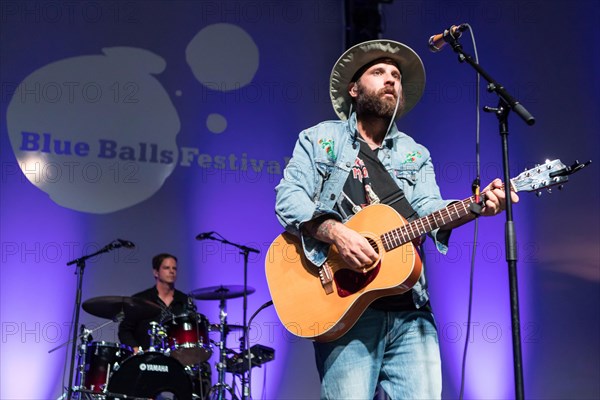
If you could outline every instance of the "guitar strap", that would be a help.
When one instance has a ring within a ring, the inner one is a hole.
[[[371,149],[366,143],[360,140],[360,153],[364,158],[365,166],[368,172],[368,177],[364,178],[365,190],[365,194],[369,197],[369,190],[366,185],[370,186],[378,198],[373,203],[377,202],[391,206],[393,208],[409,222],[419,217],[406,198],[404,192],[397,184],[386,169],[377,156],[376,152]]]

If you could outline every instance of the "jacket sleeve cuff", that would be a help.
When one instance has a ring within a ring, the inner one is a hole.
[[[448,250],[448,245],[452,230],[441,230],[438,228],[430,232],[430,234],[434,241],[437,249],[440,253],[445,255]]]
[[[326,260],[330,245],[315,238],[308,234],[304,228],[305,224],[313,222],[319,219],[323,220],[328,219],[334,219],[341,222],[342,218],[340,214],[330,209],[323,208],[321,203],[317,203],[317,206],[312,218],[299,224],[299,230],[305,256],[312,263],[317,266],[321,266]]]

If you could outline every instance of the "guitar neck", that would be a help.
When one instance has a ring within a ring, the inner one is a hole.
[[[415,220],[400,227],[387,232],[381,235],[381,239],[385,249],[388,251],[403,245],[419,237],[451,222],[455,221],[467,215],[471,212],[469,206],[475,202],[475,195],[463,200],[455,202],[442,209],[435,212],[429,215]],[[483,192],[480,196],[483,201],[485,201],[485,195]]]
[[[446,207],[431,214],[413,221],[383,234],[380,237],[386,251],[399,247],[429,232],[470,214],[470,205],[475,202],[475,195],[465,199],[451,204]],[[589,162],[581,164],[577,161],[572,167],[566,167],[559,159],[551,161],[547,160],[545,164],[525,171],[510,180],[510,188],[512,192],[527,191],[537,191],[552,186],[559,185],[559,189],[568,179],[569,175],[587,166]],[[485,202],[485,191],[480,196],[482,201]]]

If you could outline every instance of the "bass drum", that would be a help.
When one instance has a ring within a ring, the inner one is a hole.
[[[126,360],[114,371],[109,380],[107,394],[107,399],[122,399],[134,397],[139,397],[157,399],[167,399],[188,400],[193,398],[192,380],[181,363],[175,359],[158,352],[149,352],[130,357]]]

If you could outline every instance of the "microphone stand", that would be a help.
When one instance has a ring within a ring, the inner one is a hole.
[[[523,368],[522,359],[517,276],[517,258],[516,235],[513,218],[512,203],[509,184],[505,184],[506,212],[505,237],[505,246],[506,260],[508,265],[511,315],[515,388],[516,400],[524,400]],[[535,124],[535,118],[527,111],[525,107],[512,97],[504,87],[496,81],[477,63],[463,49],[457,38],[445,34],[444,39],[459,56],[459,62],[466,62],[470,65],[488,82],[487,90],[496,94],[500,98],[497,108],[487,107],[482,108],[486,112],[494,112],[499,120],[499,131],[502,141],[502,150],[504,181],[506,183],[510,182],[508,140],[508,115],[511,109],[529,126]]]
[[[247,274],[249,253],[260,253],[260,250],[231,242],[225,239],[220,234],[216,233],[222,237],[216,238],[209,234],[206,239],[214,240],[226,244],[231,245],[239,249],[241,254],[244,256],[243,301],[243,328],[244,334],[240,340],[240,351],[242,355],[248,348],[248,341],[249,327],[247,324]],[[242,389],[242,400],[245,400],[249,398],[249,384],[246,372],[243,372],[241,377]]]
[[[67,391],[67,399],[71,400],[73,392],[73,381],[75,357],[77,346],[78,331],[82,294],[83,275],[86,264],[86,260],[100,254],[108,252],[114,249],[122,247],[122,243],[115,241],[107,245],[98,251],[92,254],[86,255],[71,261],[66,264],[68,266],[75,264],[77,268],[75,272],[78,276],[76,287],[75,310],[75,317],[73,323],[73,329],[71,339],[71,355],[69,373],[69,381]]]

